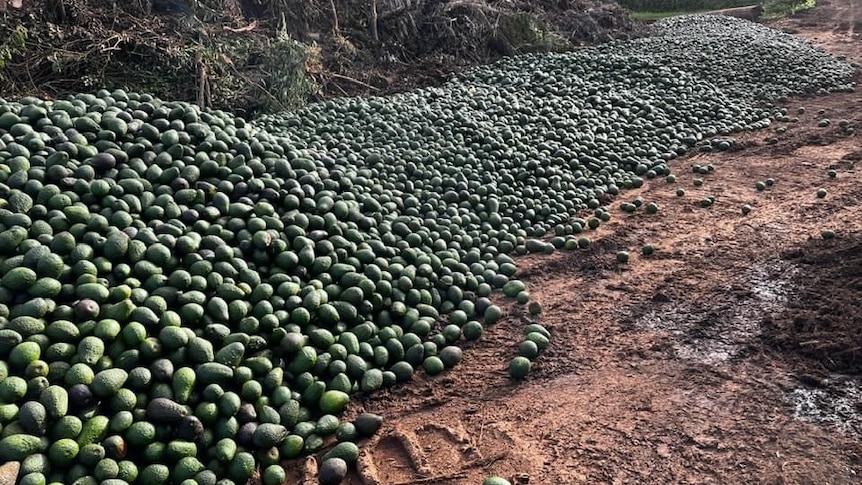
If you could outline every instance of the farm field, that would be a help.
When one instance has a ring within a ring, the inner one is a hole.
[[[832,0],[766,28],[737,18],[698,15],[660,20],[644,29],[652,34],[564,52],[533,53],[467,69],[441,84],[385,96],[332,99],[247,120],[224,112],[117,88],[48,101],[31,96],[0,104],[0,485],[261,484],[348,485],[654,483],[859,483],[862,470],[862,334],[859,330],[862,251],[856,162],[862,161],[861,12],[852,0]]]

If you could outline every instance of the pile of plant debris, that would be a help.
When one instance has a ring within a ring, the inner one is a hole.
[[[169,99],[185,100],[247,116],[291,108],[328,96],[391,92],[439,82],[467,66],[518,53],[564,50],[633,35],[637,29],[624,10],[614,1],[582,0],[528,2],[524,0],[376,0],[369,2],[353,0],[134,0],[122,3],[111,0],[29,0],[20,5],[0,0],[0,79],[0,96],[11,98],[27,95],[54,97],[76,92],[91,92],[101,88],[148,92]]]

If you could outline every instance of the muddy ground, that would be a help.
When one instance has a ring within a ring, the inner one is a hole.
[[[859,214],[862,191],[856,166],[862,159],[862,92],[788,101],[788,111],[807,107],[797,123],[778,123],[772,128],[740,137],[743,150],[689,156],[671,162],[678,182],[650,181],[640,190],[626,192],[613,203],[614,219],[592,234],[591,249],[521,259],[520,275],[545,308],[540,320],[553,334],[553,345],[534,363],[534,372],[520,384],[507,379],[506,362],[514,355],[526,315],[508,301],[509,317],[486,331],[482,341],[469,348],[461,365],[440,377],[424,378],[355,403],[351,411],[374,411],[388,417],[384,430],[363,446],[362,464],[376,470],[379,484],[478,484],[491,473],[529,484],[748,484],[849,484],[862,482],[862,394],[860,390],[862,302],[862,218]],[[810,12],[777,24],[858,62],[862,56],[862,42],[851,0],[828,0]],[[636,196],[660,204],[659,214],[624,214],[617,205]],[[691,166],[712,164],[714,171],[703,176],[692,173]],[[633,254],[627,266],[615,262],[619,249]],[[858,127],[855,136],[837,125],[842,118]],[[656,254],[646,258],[639,252],[645,243],[656,245]],[[775,184],[759,192],[754,183],[773,177]],[[716,204],[704,209],[697,203],[711,194]],[[824,228],[836,232],[833,240],[821,238]],[[834,120],[828,128],[817,125],[823,117]],[[741,215],[742,204],[754,207],[748,216]],[[821,186],[829,191],[823,199],[814,195]],[[356,475],[350,484],[373,483]]]

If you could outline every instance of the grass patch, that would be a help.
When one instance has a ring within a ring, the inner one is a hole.
[[[630,14],[631,19],[643,21],[652,21],[680,15],[697,13],[700,11],[635,11]]]
[[[764,9],[762,17],[765,20],[773,20],[794,14],[801,11],[807,10],[814,7],[817,1],[813,0],[768,0],[764,5]]]
[[[703,13],[718,10],[763,4],[763,0],[634,0],[620,0],[620,3],[630,9],[632,19],[644,21],[652,21],[680,15]],[[783,3],[787,2],[794,3],[800,3],[807,0],[767,0],[765,1]]]
[[[759,3],[759,0],[620,0],[619,3],[633,11],[644,12],[667,12],[690,13],[746,6]]]

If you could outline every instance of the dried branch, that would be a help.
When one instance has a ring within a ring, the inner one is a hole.
[[[462,479],[467,477],[466,473],[458,471],[458,472],[450,473],[406,481],[392,483],[391,485],[418,485],[435,483],[457,479]]]
[[[373,86],[353,78],[346,76],[334,73],[330,74],[330,78],[337,79],[347,81],[374,91],[380,91],[380,88]]]
[[[337,8],[336,10],[335,0],[330,0],[330,4],[333,22],[333,33],[337,35],[339,31],[339,26]]]
[[[370,0],[370,17],[369,22],[371,30],[372,37],[375,43],[379,44],[380,40],[379,38],[378,25],[378,0]]]
[[[230,62],[226,62],[226,64],[235,75],[246,82],[250,86],[252,86],[260,90],[265,94],[283,111],[287,111],[290,109],[282,103],[280,99],[273,94],[263,85],[250,79],[242,73]]]
[[[254,21],[247,25],[243,27],[238,28],[234,28],[229,26],[224,26],[223,29],[234,33],[238,33],[251,31],[257,28],[258,24],[258,20],[254,20]]]

